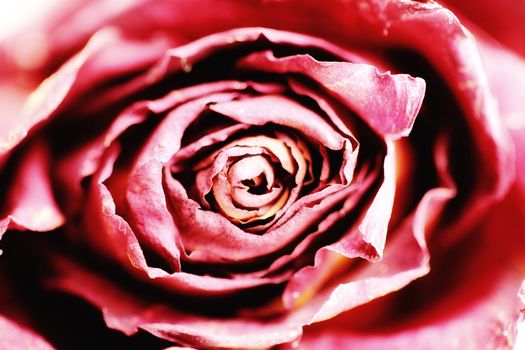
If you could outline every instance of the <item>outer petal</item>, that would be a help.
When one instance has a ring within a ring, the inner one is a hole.
[[[1,131],[5,134],[0,135],[0,165],[2,165],[7,153],[14,147],[24,139],[30,129],[49,117],[52,112],[57,108],[69,91],[74,81],[80,67],[87,59],[93,50],[102,45],[106,38],[104,33],[93,39],[88,46],[57,73],[46,80],[36,91],[32,93],[25,111],[17,124],[14,128]]]
[[[50,231],[62,225],[65,220],[55,201],[49,175],[49,151],[46,144],[42,142],[34,142],[23,154],[22,159],[16,170],[17,175],[9,183],[4,185],[8,187],[5,191],[6,194],[5,207],[2,207],[0,223],[0,238],[7,229],[12,229],[38,231]]]
[[[521,200],[517,195],[510,195],[505,201],[477,230],[476,243],[469,240],[453,251],[434,255],[432,272],[413,287],[409,287],[381,301],[373,302],[362,311],[373,310],[376,305],[378,313],[370,318],[362,317],[359,311],[307,328],[301,342],[301,348],[309,349],[339,347],[346,348],[387,349],[440,349],[444,348],[473,350],[487,347],[497,349],[520,349],[521,338],[516,338],[516,325],[522,305],[517,295],[523,276],[525,241],[522,236],[523,223],[514,210]],[[350,321],[361,318],[361,324]],[[502,239],[501,232],[506,234]]]
[[[427,274],[429,270],[428,261],[429,257],[424,236],[428,234],[427,230],[433,225],[437,215],[446,203],[453,195],[453,191],[447,188],[438,188],[428,192],[418,207],[413,217],[408,218],[398,231],[391,234],[395,236],[390,243],[381,262],[373,263],[369,265],[361,271],[351,272],[333,281],[335,288],[321,291],[315,291],[330,280],[330,275],[325,275],[322,271],[336,271],[349,263],[346,259],[361,256],[358,250],[349,253],[344,257],[328,253],[330,249],[323,248],[316,255],[316,263],[314,267],[307,267],[297,273],[290,281],[283,297],[286,304],[291,304],[286,299],[292,298],[295,304],[303,305],[305,298],[312,298],[311,304],[315,305],[316,311],[308,324],[332,318],[344,311],[354,308],[405,286],[414,280]],[[313,309],[310,305],[306,304],[305,309]]]
[[[244,68],[280,73],[297,73],[307,76],[317,82],[325,89],[338,97],[370,125],[372,129],[381,135],[396,138],[408,135],[411,129],[424,97],[425,84],[423,80],[405,75],[394,75],[378,72],[376,68],[368,65],[343,62],[319,62],[309,56],[300,56],[280,58],[273,57],[270,52],[253,54],[242,60],[240,66]]]
[[[198,15],[190,18],[178,14],[189,13],[194,6],[193,1],[158,1],[155,6],[138,2],[128,8],[122,15],[109,22],[117,25],[126,33],[150,33],[152,29],[162,29],[178,33],[190,39],[234,27],[260,25],[321,35],[337,43],[364,45],[383,48],[398,47],[408,47],[421,53],[438,68],[458,97],[473,128],[477,143],[484,156],[483,164],[488,170],[484,172],[487,186],[484,192],[488,194],[494,192],[504,193],[510,181],[512,170],[512,157],[508,147],[508,139],[495,118],[490,96],[485,91],[486,85],[472,39],[451,13],[434,3],[420,3],[404,1],[357,1],[321,3],[314,1],[274,1],[270,2],[221,0],[208,3],[204,1]],[[166,13],[171,13],[167,21]]]
[[[257,321],[237,315],[233,318],[209,318],[195,315],[190,312],[183,312],[166,305],[160,306],[157,300],[153,301],[143,295],[135,295],[136,291],[122,289],[104,278],[102,273],[98,275],[56,256],[56,267],[60,274],[51,284],[56,287],[84,298],[103,310],[107,325],[133,335],[140,327],[160,337],[184,344],[205,347],[255,348],[266,347],[295,340],[301,333],[301,329],[304,325],[330,317],[342,310],[339,303],[344,302],[345,308],[352,307],[404,285],[427,271],[428,258],[423,237],[428,218],[428,210],[435,209],[434,204],[439,204],[440,198],[448,198],[450,194],[440,189],[429,194],[428,200],[421,208],[414,221],[408,220],[408,227],[416,232],[404,231],[392,245],[392,250],[385,253],[385,262],[394,269],[385,273],[382,267],[374,264],[369,272],[364,274],[365,280],[343,284],[333,292],[322,293],[302,308],[283,318],[271,319],[265,322]],[[353,289],[349,295],[341,289],[356,288],[360,293]],[[356,297],[351,299],[340,297],[340,293]],[[406,255],[407,250],[414,254]]]
[[[14,128],[17,122],[16,116],[20,115],[27,97],[31,91],[27,88],[12,80],[1,77],[0,80],[0,107],[2,112],[0,114],[0,139],[4,139],[9,138],[8,134],[10,130]]]
[[[525,5],[522,1],[516,0],[506,0],[499,2],[496,7],[490,0],[471,1],[445,0],[444,3],[448,4],[455,14],[463,16],[467,18],[493,37],[501,43],[525,57],[525,43],[523,40],[523,34],[525,31]]]
[[[491,91],[497,99],[497,106],[501,117],[508,129],[517,130],[525,128],[525,57],[521,57],[497,43],[484,33],[480,32],[477,28],[473,28],[477,41],[483,63],[486,70]]]
[[[97,106],[108,104],[114,96],[99,94],[96,100],[87,101],[86,94],[117,77],[124,75],[133,75],[142,71],[160,57],[160,53],[166,49],[168,42],[162,38],[153,40],[149,42],[138,42],[125,39],[117,30],[109,28],[101,31],[94,35],[83,50],[66,63],[55,73],[46,79],[29,97],[25,106],[20,115],[10,115],[6,118],[11,120],[7,129],[0,129],[0,166],[2,166],[10,152],[15,147],[30,134],[34,133],[45,124],[57,116],[58,112],[68,108],[74,108],[76,113],[70,113],[69,117],[77,118]],[[98,116],[94,124],[105,123],[104,118]]]
[[[0,315],[0,349],[38,350],[50,350],[55,349],[40,336],[11,320]]]
[[[40,9],[41,13],[29,23],[25,23],[19,30],[2,42],[0,46],[0,57],[3,61],[2,68],[9,74],[22,74],[25,79],[40,79],[57,68],[88,42],[91,35],[104,27],[117,24],[119,15],[141,2],[133,0],[117,1],[93,0],[89,1],[71,0],[59,0],[51,2],[47,1],[44,9]]]
[[[104,318],[108,326],[121,331],[129,335],[136,333],[139,329],[144,329],[160,337],[182,344],[204,348],[235,348],[252,349],[265,348],[278,344],[292,341],[298,338],[300,334],[300,328],[289,325],[283,320],[277,320],[273,322],[264,322],[234,318],[226,318],[220,319],[208,318],[189,313],[185,313],[166,305],[161,305],[156,301],[143,296],[136,296],[106,280],[100,275],[96,275],[85,269],[62,260],[60,266],[61,275],[52,281],[54,286],[82,297],[94,304],[103,311]]]

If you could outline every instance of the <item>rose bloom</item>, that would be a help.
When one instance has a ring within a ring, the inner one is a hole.
[[[451,1],[444,5],[431,1],[385,0],[343,1],[182,0],[76,1],[58,2],[0,45],[0,248],[0,349],[163,348],[440,349],[525,349],[525,324],[520,313],[525,263],[525,159],[520,151],[525,145],[525,5],[518,1]]]

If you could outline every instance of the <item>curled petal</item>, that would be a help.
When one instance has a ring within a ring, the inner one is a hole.
[[[2,212],[0,222],[0,238],[7,229],[13,229],[37,231],[50,231],[60,226],[64,223],[64,217],[54,198],[51,182],[49,175],[49,151],[46,144],[42,142],[34,142],[24,154],[16,172],[18,174],[9,185],[7,193],[6,207],[2,208]]]
[[[235,262],[264,256],[280,250],[306,231],[330,210],[347,196],[353,194],[357,188],[335,184],[300,199],[293,204],[283,215],[280,222],[273,226],[262,235],[245,234],[246,232],[233,224],[222,215],[211,211],[200,210],[199,204],[188,197],[186,191],[179,182],[165,175],[167,192],[171,210],[174,216],[186,249],[191,251],[190,257],[194,259],[209,262]]]
[[[476,349],[488,346],[497,349],[518,349],[522,348],[523,318],[521,310],[523,303],[523,270],[525,242],[523,238],[523,221],[509,209],[523,204],[522,194],[517,190],[496,207],[471,238],[451,251],[433,254],[433,270],[417,286],[409,287],[378,304],[380,312],[369,321],[369,326],[353,330],[346,322],[353,318],[359,318],[359,312],[348,314],[348,318],[334,319],[325,324],[321,323],[312,326],[305,332],[300,345],[307,349],[330,347],[335,344],[349,348],[392,349],[404,349],[408,346],[417,349],[439,349],[445,347],[455,348]],[[403,315],[399,314],[398,302],[408,299],[416,299],[415,303],[403,304]],[[506,239],[501,239],[501,232],[506,232]]]
[[[126,199],[128,206],[128,221],[144,244],[154,251],[160,251],[162,255],[176,271],[180,271],[180,251],[181,243],[177,241],[180,239],[179,234],[173,222],[173,219],[167,208],[166,201],[162,184],[162,163],[152,160],[146,163],[136,170],[130,179],[126,195]]]
[[[215,319],[181,312],[167,305],[162,306],[142,296],[138,297],[130,291],[125,291],[101,276],[67,261],[62,261],[57,266],[61,274],[52,281],[55,287],[70,292],[88,300],[103,311],[105,320],[109,327],[121,330],[127,334],[133,334],[141,328],[162,338],[193,346],[244,348],[260,348],[296,340],[300,335],[303,326],[324,318],[336,311],[330,306],[335,294],[325,303],[314,302],[309,304],[307,308],[293,312],[287,317],[274,319],[264,322],[247,319],[240,317]],[[384,277],[385,270],[376,265],[369,273],[370,294],[361,294],[367,301],[371,294],[377,296],[384,294],[384,285],[396,289],[419,275],[417,271],[426,271],[428,260],[424,247],[424,242],[409,234],[400,234],[391,252],[387,248],[384,258],[395,271],[388,271]],[[394,285],[387,283],[378,283],[389,275],[398,282]],[[419,229],[422,223],[416,220],[417,224],[413,227],[411,220],[407,226]],[[407,250],[399,249],[413,246],[420,248]],[[408,258],[402,251],[414,252]],[[337,298],[338,302],[346,301],[346,298]],[[435,199],[440,197],[437,190]],[[337,289],[338,293],[343,292]]]
[[[393,143],[387,142],[387,154],[384,161],[384,179],[383,183],[376,194],[362,221],[359,225],[359,231],[363,238],[364,242],[371,245],[375,250],[378,256],[381,257],[384,247],[386,239],[389,221],[394,203],[394,198],[396,189],[395,178],[395,156]]]
[[[344,140],[342,136],[336,132],[317,114],[303,107],[296,102],[281,96],[275,96],[267,95],[248,99],[216,104],[211,106],[210,109],[235,119],[240,122],[256,125],[263,125],[270,122],[279,125],[291,127],[316,140],[328,148],[338,150],[342,148]]]
[[[199,117],[200,113],[204,111],[207,105],[231,100],[237,96],[237,94],[228,90],[232,88],[241,88],[246,86],[236,82],[222,82],[215,84],[205,84],[180,91],[176,91],[162,99],[151,103],[154,111],[158,112],[166,109],[166,105],[172,107],[174,102],[181,105],[169,112],[149,138],[146,144],[143,148],[136,162],[137,165],[149,160],[154,157],[165,163],[179,151],[183,134],[187,127]],[[181,101],[182,97],[186,100]]]
[[[372,66],[361,64],[345,62],[320,62],[307,55],[300,55],[289,57],[277,58],[270,52],[251,54],[240,62],[239,67],[247,69],[252,69],[280,73],[295,73],[304,75],[319,83],[325,89],[339,98],[369,124],[374,131],[381,135],[397,138],[405,136],[409,134],[422,103],[425,90],[425,84],[424,80],[401,74],[380,73]]]

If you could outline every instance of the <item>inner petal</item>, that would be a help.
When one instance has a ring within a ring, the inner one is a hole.
[[[266,154],[248,154],[240,159],[230,159],[213,179],[212,191],[215,202],[219,209],[234,222],[245,224],[260,220],[265,220],[273,216],[286,202],[289,196],[287,176],[282,179],[276,179],[276,167],[280,178],[285,173],[280,164]]]
[[[233,201],[238,207],[242,207],[248,209],[255,209],[264,207],[269,205],[275,201],[279,196],[283,189],[281,186],[272,188],[269,192],[262,194],[253,194],[246,190],[237,188],[233,189],[232,197]]]
[[[239,207],[249,209],[257,209],[270,205],[276,200],[283,190],[283,186],[279,182],[275,183],[275,176],[274,167],[265,156],[258,155],[244,158],[232,164],[229,169],[228,173],[228,177],[232,190],[232,198],[234,203]]]
[[[253,189],[257,189],[264,187],[269,190],[273,185],[275,178],[274,170],[272,165],[267,158],[261,155],[257,155],[243,158],[231,165],[228,172],[229,180],[233,187],[237,187]]]

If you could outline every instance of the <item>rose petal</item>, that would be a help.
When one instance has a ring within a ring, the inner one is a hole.
[[[111,26],[120,14],[139,4],[139,1],[112,2],[98,1],[85,2],[78,0],[71,0],[65,1],[61,0],[51,3],[47,3],[43,13],[35,17],[29,25],[24,26],[11,37],[2,43],[7,53],[7,65],[13,70],[26,70],[25,74],[30,77],[34,75],[36,79],[40,74],[48,73],[54,70],[68,58],[78,51],[88,42],[91,35],[104,27]],[[35,55],[40,54],[41,58],[30,66],[23,63],[19,57],[23,53]],[[40,51],[26,49],[31,44],[40,48]],[[39,39],[43,42],[36,46],[32,41]],[[24,45],[20,45],[20,41],[24,42]]]
[[[214,94],[194,100],[180,106],[168,114],[158,128],[150,137],[146,145],[142,150],[128,177],[128,187],[126,193],[126,208],[124,216],[138,236],[139,240],[153,251],[161,254],[176,271],[180,270],[179,262],[181,245],[179,233],[173,223],[173,219],[167,209],[162,186],[162,165],[178,150],[186,126],[192,122],[209,102],[232,99],[230,92],[222,94]]]
[[[86,90],[93,88],[119,75],[140,71],[157,59],[160,51],[166,47],[167,42],[155,41],[147,48],[151,50],[144,50],[144,44],[127,41],[119,35],[118,31],[106,29],[93,36],[84,49],[70,60],[59,70],[48,78],[29,96],[25,108],[15,125],[0,135],[0,165],[4,162],[10,150],[20,143],[29,132],[33,132],[47,120],[56,115],[58,110],[63,109],[74,101],[78,97],[86,94]],[[139,55],[134,54],[139,51],[148,53]],[[95,104],[102,101],[89,101]],[[115,56],[114,52],[121,52]],[[129,51],[134,53],[129,55]],[[123,55],[127,51],[127,55]]]
[[[108,327],[119,330],[130,336],[141,328],[159,337],[183,344],[199,347],[214,347],[253,349],[263,348],[297,339],[301,333],[300,327],[287,324],[286,320],[278,320],[270,322],[265,322],[235,318],[227,318],[215,319],[188,313],[184,313],[172,307],[159,304],[155,301],[143,296],[138,296],[120,288],[109,280],[105,280],[102,276],[66,260],[61,260],[59,267],[60,275],[50,281],[54,287],[82,297],[102,310],[105,321]]]
[[[429,324],[424,323],[404,329],[393,332],[388,331],[365,334],[350,331],[345,333],[336,331],[324,330],[322,334],[315,333],[310,335],[306,331],[300,343],[301,349],[337,348],[341,347],[345,348],[388,349],[398,350],[410,348],[415,349],[436,350],[445,348],[450,349],[477,349],[487,347],[497,349],[510,349],[515,344],[514,349],[520,349],[518,343],[514,343],[514,328],[515,311],[504,305],[508,300],[510,293],[501,292],[498,294],[489,296],[487,301],[481,305],[477,305],[450,320],[435,321]]]
[[[450,7],[456,15],[461,15],[466,17],[504,45],[514,50],[520,55],[525,57],[525,44],[523,40],[522,34],[525,30],[524,24],[525,22],[525,7],[520,1],[510,0],[506,0],[499,2],[496,11],[492,2],[487,0],[477,1],[466,1],[448,0],[443,2],[452,6]],[[466,27],[470,29],[470,24]]]
[[[137,169],[130,178],[126,198],[128,206],[128,220],[141,241],[149,248],[160,253],[176,271],[180,271],[180,253],[179,248],[183,245],[179,242],[180,236],[174,224],[173,219],[166,206],[166,200],[162,186],[162,163],[152,160]]]
[[[231,100],[237,96],[237,94],[229,91],[220,91],[239,88],[242,89],[246,85],[235,82],[222,82],[214,84],[206,84],[180,91],[176,91],[155,104],[160,104],[162,100],[174,100],[182,104],[170,112],[151,135],[148,141],[141,152],[136,162],[138,166],[154,157],[165,163],[180,149],[182,136],[189,125],[198,118],[208,104]],[[190,101],[180,101],[181,97],[187,98],[191,97]]]
[[[280,256],[272,262],[268,268],[242,275],[245,276],[276,276],[281,273],[291,276],[300,264],[306,265],[308,261],[302,261],[305,255],[307,256],[308,252],[314,249],[313,253],[317,252],[316,241],[325,236],[335,233],[332,228],[338,221],[343,220],[352,210],[356,209],[357,205],[363,198],[364,194],[370,191],[371,179],[367,178],[366,180],[358,179],[350,186],[340,191],[341,196],[334,198],[328,203],[321,202],[324,212],[315,207],[307,206],[296,214],[299,217],[291,219],[289,224],[284,225],[283,229],[294,227],[307,233],[301,241],[294,247],[292,252]],[[340,209],[336,210],[337,201],[342,199],[343,203]],[[305,227],[310,228],[311,232],[305,229]],[[284,305],[292,305],[287,302]],[[347,225],[352,224],[348,221]]]
[[[364,240],[352,230],[336,243],[322,248],[316,253],[315,264],[301,269],[291,279],[283,295],[283,303],[288,307],[302,305],[311,298],[317,299],[321,309],[314,318],[329,319],[344,310],[353,308],[392,291],[399,289],[414,279],[424,275],[429,271],[426,239],[435,226],[441,212],[445,206],[457,193],[448,171],[447,158],[443,157],[445,153],[445,143],[436,144],[435,157],[441,186],[430,190],[425,194],[415,209],[393,233],[394,237],[387,247],[388,253],[378,262]],[[349,283],[338,277],[334,291],[329,288],[319,291],[329,280],[331,276],[340,274],[340,270],[350,263],[352,258],[358,257],[372,261],[365,268],[347,276]],[[384,164],[389,164],[386,158]]]
[[[18,117],[21,113],[25,102],[31,90],[14,81],[1,77],[0,80],[0,107],[2,111],[0,118],[0,140],[8,140],[10,130],[14,129],[19,121]]]
[[[39,335],[11,320],[0,315],[0,348],[5,349],[35,350],[50,350],[54,348]]]
[[[488,38],[482,33],[474,32],[476,36],[478,48],[480,52],[487,75],[492,94],[497,98],[497,106],[504,123],[507,128],[512,129],[521,129],[525,127],[525,59],[516,55]]]
[[[230,26],[238,27],[256,24],[271,26],[278,24],[279,28],[329,37],[333,42],[380,48],[406,47],[420,53],[440,71],[459,100],[471,127],[482,159],[478,167],[486,170],[478,173],[482,178],[474,191],[476,198],[471,201],[471,206],[475,201],[480,208],[487,206],[506,192],[513,177],[513,157],[509,140],[494,112],[493,101],[487,93],[484,75],[473,40],[450,11],[433,2],[361,1],[336,2],[327,4],[311,1],[295,1],[239,4],[228,0],[224,0],[211,6],[215,11],[201,11],[196,21],[175,19],[171,23],[163,22],[166,27],[194,38],[225,29],[224,17],[217,17],[217,9],[222,8]],[[191,8],[191,3],[181,2],[172,5],[169,1],[158,6],[155,11],[140,12],[140,16],[145,18],[144,26],[158,20],[160,8],[174,12],[183,8]],[[245,40],[246,36],[232,37],[229,41],[237,43]],[[139,12],[135,8],[128,15],[136,18]],[[478,215],[483,210],[472,210],[472,216]],[[475,222],[474,218],[466,218],[463,222]],[[138,7],[143,11],[148,9]]]
[[[498,117],[494,101],[489,91],[485,72],[473,37],[451,12],[434,3],[420,4],[409,8],[403,3],[390,2],[384,10],[388,18],[378,20],[383,23],[388,22],[388,38],[383,38],[393,44],[407,45],[422,54],[441,74],[458,100],[471,129],[481,159],[476,168],[479,177],[472,192],[474,196],[469,203],[469,209],[458,223],[459,231],[468,232],[468,226],[477,221],[483,211],[506,193],[514,177],[514,155],[509,138]],[[452,235],[458,232],[450,231]]]
[[[400,74],[380,73],[372,66],[346,62],[320,62],[307,55],[302,55],[280,58],[275,57],[269,52],[251,54],[240,62],[239,67],[246,69],[253,69],[269,72],[302,74],[316,81],[325,89],[339,98],[353,110],[379,134],[395,138],[403,137],[409,134],[421,105],[424,97],[425,84],[424,80]]]
[[[394,202],[395,189],[395,155],[393,145],[387,141],[387,154],[384,160],[384,181],[375,196],[362,221],[359,226],[359,230],[365,242],[371,245],[375,250],[378,256],[381,257],[385,244],[388,224],[391,215]]]
[[[7,196],[5,204],[6,206],[2,208],[2,219],[0,219],[0,238],[7,229],[12,229],[38,231],[50,231],[60,226],[64,223],[64,216],[55,201],[50,179],[49,176],[49,151],[46,144],[42,142],[34,142],[24,153],[22,160],[16,171],[17,175],[8,186]]]
[[[303,107],[296,102],[281,96],[267,95],[253,98],[214,104],[210,109],[234,119],[239,122],[256,125],[262,125],[269,123],[291,127],[301,132],[314,140],[318,141],[328,148],[335,150],[340,150],[343,146],[344,139],[340,134],[335,131],[317,114]]]
[[[315,303],[307,312],[301,311],[291,317],[262,323],[239,318],[217,320],[189,314],[184,314],[167,306],[159,306],[154,302],[150,302],[142,295],[140,299],[126,291],[122,290],[103,278],[73,264],[64,261],[57,266],[61,274],[52,283],[57,287],[85,298],[103,310],[105,319],[109,327],[118,329],[128,334],[134,334],[140,327],[160,337],[181,343],[196,346],[221,346],[247,348],[266,346],[292,341],[300,335],[300,328],[308,320],[317,321],[321,316]],[[411,264],[405,256],[400,260],[403,249],[393,249],[393,260],[400,259],[396,265],[403,269]],[[411,235],[399,235],[401,241],[405,241]],[[416,260],[420,261],[421,254],[415,254]],[[426,221],[426,212],[420,217]],[[399,280],[404,280],[403,275],[399,275]],[[385,254],[385,259],[389,260],[389,254]],[[417,244],[424,244],[419,239]],[[310,318],[315,314],[316,318]],[[325,308],[330,305],[326,303]]]
[[[0,164],[8,151],[17,145],[27,134],[32,127],[44,120],[57,108],[69,91],[75,80],[79,69],[86,61],[91,54],[109,41],[108,32],[102,32],[101,34],[93,38],[83,51],[77,55],[64,66],[61,70],[50,77],[34,92],[30,96],[26,108],[17,126],[9,131],[9,135],[0,139]]]

